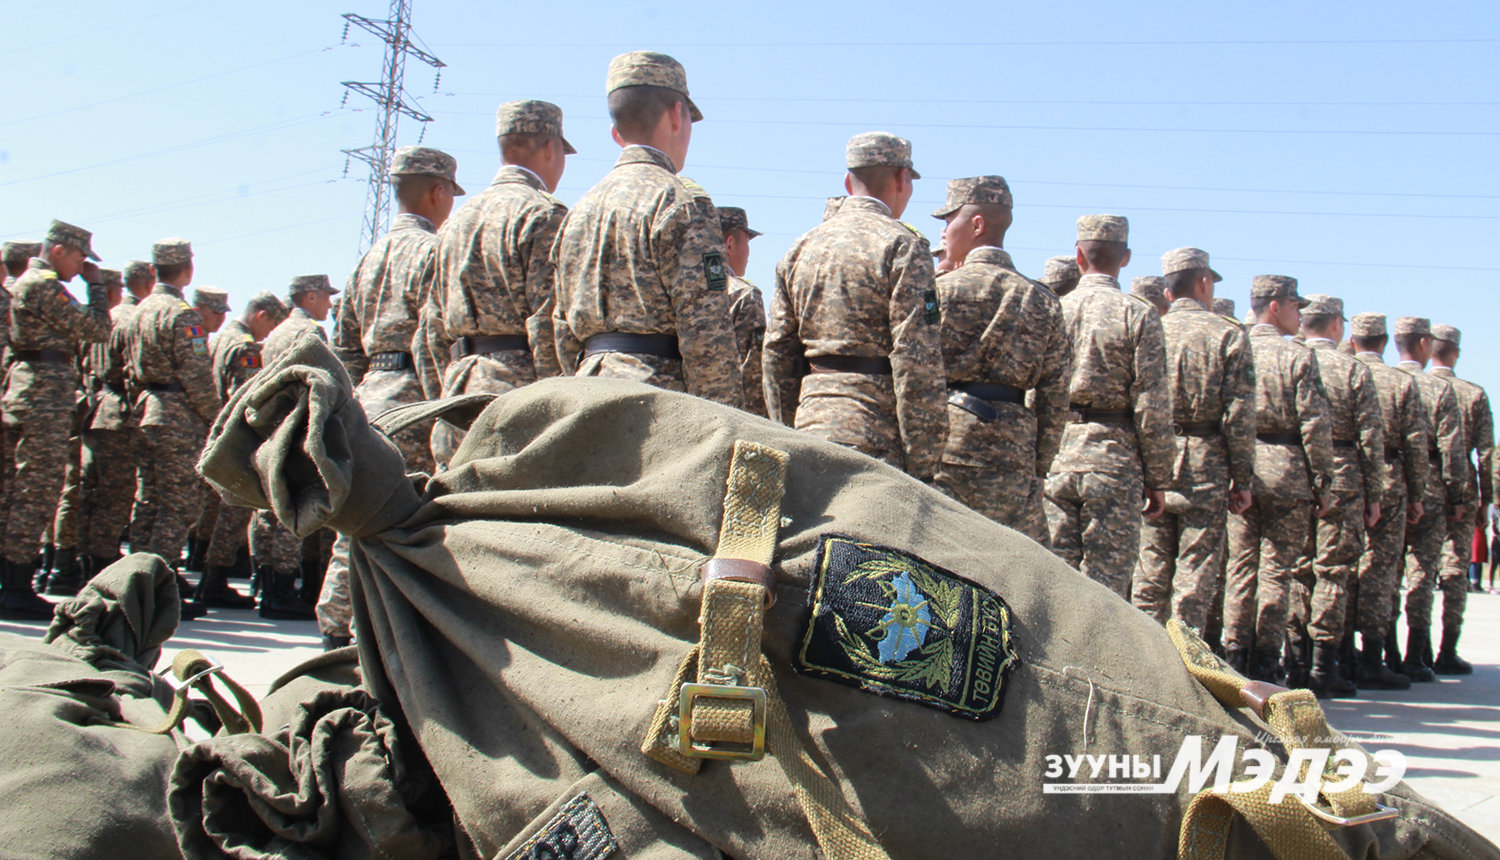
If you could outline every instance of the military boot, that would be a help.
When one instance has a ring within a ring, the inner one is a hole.
[[[1363,689],[1403,690],[1411,687],[1411,679],[1403,673],[1392,671],[1384,662],[1384,638],[1365,635],[1360,656],[1356,684]]]
[[[196,591],[195,602],[206,608],[253,609],[257,606],[254,598],[236,591],[227,582],[229,568],[208,564]]]
[[[328,652],[349,646],[352,642],[352,637],[347,635],[341,636],[329,634],[322,634],[322,643],[324,652]]]
[[[1249,652],[1242,648],[1226,648],[1224,659],[1230,668],[1241,675],[1248,677],[1249,673]]]
[[[50,620],[53,616],[53,604],[35,594],[32,578],[40,562],[33,560],[21,563],[5,562],[0,580],[0,617],[12,620]]]
[[[1398,639],[1399,635],[1396,620],[1391,620],[1383,640],[1384,644],[1384,658],[1386,666],[1393,672],[1403,672],[1403,658],[1400,652]]]
[[[32,581],[35,591],[45,593],[48,586],[57,551],[56,545],[49,543],[43,545],[40,559],[32,576]]]
[[[58,548],[54,556],[56,567],[55,571],[49,578],[45,593],[52,596],[75,596],[86,581],[80,569],[75,548]]]
[[[1350,682],[1355,680],[1357,674],[1358,654],[1355,646],[1354,635],[1352,632],[1341,641],[1338,656],[1338,664],[1340,675]]]
[[[1402,671],[1414,682],[1431,682],[1435,680],[1435,676],[1432,670],[1425,665],[1422,658],[1424,648],[1424,644],[1429,638],[1429,628],[1409,625],[1406,655],[1402,665]]]
[[[297,573],[271,571],[264,584],[259,611],[260,616],[267,619],[288,620],[312,620],[316,617],[313,608],[300,601],[297,594],[296,581]]]
[[[1334,645],[1314,643],[1312,647],[1312,666],[1308,676],[1308,688],[1319,699],[1336,698],[1348,698],[1357,696],[1357,687],[1340,674],[1338,664],[1338,648]]]
[[[1473,670],[1472,664],[1464,660],[1457,655],[1456,649],[1460,630],[1444,627],[1439,653],[1433,665],[1433,670],[1436,674],[1453,675],[1465,675],[1472,674]]]
[[[1284,665],[1285,669],[1285,686],[1292,688],[1307,688],[1310,671],[1311,641],[1303,632],[1293,637],[1289,637],[1285,645]]]
[[[1273,648],[1255,648],[1252,655],[1252,680],[1258,680],[1280,685],[1284,683],[1285,678],[1281,664],[1281,650]]]

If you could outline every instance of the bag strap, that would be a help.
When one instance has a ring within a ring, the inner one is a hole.
[[[1181,823],[1178,852],[1179,860],[1219,860],[1224,857],[1229,829],[1238,812],[1279,860],[1298,858],[1346,857],[1346,853],[1331,837],[1326,825],[1349,826],[1394,818],[1398,810],[1380,804],[1358,784],[1338,793],[1320,789],[1319,796],[1328,803],[1328,808],[1302,801],[1270,803],[1273,782],[1267,782],[1255,791],[1218,793],[1206,787],[1192,799]],[[1249,681],[1229,668],[1192,630],[1176,619],[1169,619],[1166,630],[1190,673],[1227,708],[1249,707],[1264,722],[1289,752],[1300,749],[1340,750],[1352,744],[1331,729],[1314,695],[1306,689],[1291,690],[1264,682]],[[1304,776],[1322,782],[1325,774]]]
[[[172,675],[165,678],[174,690],[172,704],[162,724],[141,731],[153,734],[167,734],[179,728],[190,713],[188,707],[188,692],[195,689],[207,699],[228,734],[257,733],[262,730],[262,715],[254,697],[242,686],[226,675],[221,664],[191,649],[178,652],[171,664]],[[212,679],[215,675],[230,692],[238,705],[237,710],[212,686]]]
[[[493,393],[472,393],[434,400],[403,404],[389,409],[372,418],[370,424],[385,435],[392,436],[412,425],[439,418],[446,420],[467,430],[477,418],[497,395]]]
[[[659,702],[641,749],[650,758],[686,773],[696,774],[705,759],[759,761],[769,748],[791,785],[823,854],[831,860],[884,860],[888,857],[861,816],[850,807],[834,781],[817,765],[798,735],[776,685],[772,669],[760,650],[765,610],[775,602],[775,580],[771,566],[780,525],[780,507],[788,458],[786,453],[745,441],[736,441],[728,477],[722,525],[715,557],[704,564],[700,640],[680,663],[666,696]]]

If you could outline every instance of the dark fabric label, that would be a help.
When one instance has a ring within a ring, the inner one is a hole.
[[[616,851],[618,846],[597,804],[586,794],[580,794],[571,800],[537,833],[509,855],[507,860],[601,860]]]
[[[940,307],[938,297],[935,290],[929,290],[924,293],[924,309],[926,322],[930,324],[938,324],[940,321]]]
[[[703,258],[707,287],[710,291],[722,291],[726,289],[728,277],[726,267],[721,254],[717,252],[709,252]]]
[[[797,671],[847,684],[878,695],[909,700],[971,719],[984,720],[998,715],[1003,697],[1005,675],[1018,661],[1011,639],[1010,610],[998,595],[958,575],[900,551],[839,536],[822,537],[807,621],[795,659]]]

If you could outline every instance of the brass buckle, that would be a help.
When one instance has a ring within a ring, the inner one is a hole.
[[[1376,802],[1376,811],[1364,815],[1348,817],[1339,816],[1324,809],[1314,802],[1309,802],[1300,795],[1293,795],[1316,817],[1325,823],[1337,826],[1356,826],[1396,818],[1399,812],[1396,808],[1384,805]]]
[[[224,667],[221,663],[211,658],[204,657],[209,665],[200,671],[182,680],[176,679],[174,675],[170,673],[164,676],[164,680],[172,687],[175,692],[181,692],[189,688],[194,684],[210,675],[222,673]]]
[[[758,687],[692,683],[682,684],[679,699],[679,751],[685,756],[697,758],[757,761],[763,758],[765,750],[767,699],[765,691]],[[752,706],[753,741],[748,745],[724,743],[699,743],[692,738],[692,709],[699,699],[715,699],[750,702]]]

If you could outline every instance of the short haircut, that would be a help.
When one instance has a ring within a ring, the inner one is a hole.
[[[1399,351],[1403,353],[1412,353],[1426,335],[1408,333],[1395,335],[1395,342]]]
[[[431,189],[439,183],[446,182],[445,178],[424,174],[407,174],[393,177],[393,188],[396,199],[403,208],[410,209],[418,205]]]
[[[879,192],[888,188],[894,184],[902,168],[896,166],[882,165],[872,165],[863,167],[849,168],[848,172],[866,189]]]
[[[1194,289],[1200,278],[1205,274],[1205,269],[1194,269],[1179,270],[1164,276],[1167,290],[1171,292],[1173,298],[1187,298]]]
[[[1459,345],[1448,341],[1434,339],[1433,344],[1434,355],[1438,356],[1446,361],[1450,361],[1458,356],[1459,352]]]
[[[1355,346],[1356,350],[1363,352],[1383,352],[1388,342],[1388,335],[1373,335],[1371,336],[1352,336],[1349,341]]]
[[[153,269],[147,268],[142,268],[133,272],[131,277],[123,279],[124,283],[127,287],[137,284],[144,283],[154,283]]]
[[[1302,314],[1301,321],[1303,327],[1311,331],[1321,332],[1326,331],[1329,326],[1337,317],[1334,314],[1319,313],[1315,314]]]
[[[263,311],[278,322],[283,319],[286,311],[285,306],[273,295],[258,295],[247,301],[243,315],[243,319],[248,320],[258,313]]]
[[[1275,298],[1267,296],[1252,296],[1250,303],[1252,313],[1258,316],[1264,313],[1269,307],[1272,302],[1277,300]]]
[[[652,133],[663,115],[681,102],[685,110],[686,97],[675,90],[664,87],[645,85],[619,87],[608,94],[608,110],[614,125],[622,137],[631,140],[645,137]]]
[[[1092,268],[1103,268],[1112,269],[1120,266],[1128,249],[1127,243],[1118,241],[1098,240],[1082,240],[1077,242],[1077,246],[1082,252]]]
[[[502,135],[498,138],[498,142],[501,155],[503,161],[511,164],[526,160],[542,150],[554,136],[549,134],[529,132],[517,132]]]
[[[162,283],[169,282],[176,278],[191,267],[191,262],[175,264],[156,264],[155,267],[157,274],[157,281]]]

